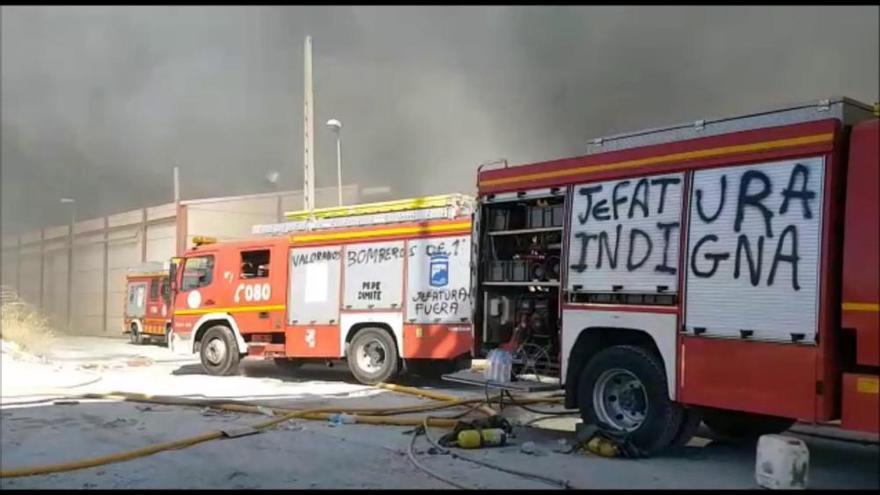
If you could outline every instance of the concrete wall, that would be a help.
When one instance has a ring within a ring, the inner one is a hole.
[[[278,197],[265,197],[234,199],[219,201],[192,202],[185,205],[187,226],[187,248],[192,247],[192,239],[196,236],[212,236],[223,242],[249,237],[252,225],[262,223],[277,223]]]
[[[74,244],[74,254],[72,278],[72,288],[73,294],[71,312],[71,327],[88,334],[103,333],[104,329],[103,322],[104,315],[103,290],[104,271],[103,258],[105,247],[104,242],[103,221],[96,225],[81,228],[77,225],[77,235]]]
[[[50,317],[58,333],[122,337],[126,271],[147,262],[163,262],[178,254],[178,233],[185,233],[186,247],[192,247],[192,238],[197,235],[212,236],[224,241],[250,237],[253,225],[283,221],[283,212],[302,209],[302,192],[285,191],[267,194],[182,201],[180,218],[176,204],[170,203],[77,222],[74,227],[72,277],[68,286],[69,226],[55,226],[2,239],[0,283],[16,289],[23,298],[43,310]],[[337,202],[336,188],[316,189],[316,207],[334,206]],[[354,205],[360,200],[358,185],[343,186],[343,202]],[[68,321],[68,289],[72,295]]]
[[[187,239],[187,249],[193,246],[192,239],[196,236],[210,236],[222,241],[245,239],[252,236],[251,231],[253,225],[283,222],[285,211],[301,210],[303,205],[303,194],[297,191],[248,196],[186,201],[182,205],[186,209]],[[338,199],[336,187],[315,189],[316,207],[336,206]],[[358,185],[343,186],[343,203],[348,204],[356,204],[359,200]]]
[[[2,251],[0,251],[0,284],[6,286],[13,287],[17,284],[16,273],[19,260],[18,247],[17,249],[18,237],[4,237],[2,240]]]
[[[66,325],[68,256],[66,235],[50,238],[48,232],[45,241],[36,247],[38,251],[41,245],[44,253],[43,262],[43,283],[41,293],[42,297],[34,296],[33,293],[20,288],[19,292],[24,299],[40,306],[57,326]],[[22,279],[37,277],[32,269],[27,271],[23,265],[22,270]],[[50,227],[46,232],[56,230]]]
[[[318,188],[315,192],[315,204],[317,208],[337,206],[338,202],[337,190],[334,186],[333,188]],[[303,195],[300,191],[295,191],[282,196],[282,210],[286,212],[303,210]],[[342,186],[343,204],[347,205],[358,204],[361,200],[360,188],[355,185]],[[283,216],[280,221],[284,221]]]
[[[147,238],[145,259],[148,261],[165,261],[176,255],[176,233],[177,229],[176,214],[176,207],[174,203],[169,204],[147,209],[147,224],[146,238]],[[162,219],[167,221],[155,222]]]
[[[107,280],[108,287],[107,294],[107,331],[111,334],[118,334],[123,331],[123,318],[125,295],[125,276],[128,269],[138,266],[143,261],[142,228],[141,221],[143,217],[143,210],[108,217],[108,221],[112,230],[108,233]],[[176,217],[171,217],[165,221],[172,226],[176,224]],[[169,249],[175,249],[171,240]],[[147,244],[151,242],[147,236]]]
[[[170,204],[131,211],[77,222],[74,226],[74,238],[72,254],[72,276],[68,284],[68,269],[70,242],[68,226],[49,227],[4,240],[2,283],[16,289],[22,298],[42,309],[50,318],[59,333],[105,336],[122,336],[125,273],[128,269],[138,266],[144,261],[163,261],[173,256],[176,249],[176,205]],[[71,304],[68,313],[68,291]]]

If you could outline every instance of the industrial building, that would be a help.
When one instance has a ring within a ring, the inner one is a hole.
[[[184,200],[78,221],[72,225],[51,227],[2,238],[2,284],[15,289],[23,299],[40,308],[52,319],[57,330],[79,335],[118,336],[122,334],[126,271],[147,262],[163,262],[191,247],[194,236],[211,236],[221,241],[248,238],[254,225],[283,221],[285,211],[302,209],[303,191],[279,191],[253,195]],[[335,206],[337,199],[337,187],[315,189],[315,207]],[[344,205],[360,202],[360,188],[354,184],[342,187]]]

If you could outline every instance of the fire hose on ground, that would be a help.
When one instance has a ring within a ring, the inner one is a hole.
[[[430,437],[428,433],[429,419],[435,419],[427,415],[418,430],[413,436],[413,440],[410,445],[410,458],[415,464],[415,460],[412,451],[415,439],[419,434],[423,434],[428,442],[442,454],[447,454],[456,459],[462,460],[503,472],[516,475],[525,478],[540,481],[549,485],[565,489],[573,488],[567,480],[561,480],[533,473],[506,468],[477,459],[470,458],[443,447]],[[460,488],[465,488],[460,485],[450,480],[439,477],[434,473],[429,473],[433,476],[453,486]]]
[[[232,403],[213,400],[183,400],[171,397],[160,397],[120,392],[105,394],[85,394],[63,397],[64,400],[85,399],[120,399],[124,401],[186,406],[205,406],[235,412],[262,414],[267,409],[280,416],[249,426],[256,430],[264,430],[292,419],[327,420],[335,413],[355,414],[357,422],[362,424],[425,427],[423,426],[453,427],[457,422],[456,418],[475,410],[491,416],[496,412],[487,406],[483,398],[464,399],[426,390],[389,384],[379,384],[378,388],[433,399],[438,402],[423,405],[389,408],[320,408],[301,410],[282,408],[269,408],[249,403]],[[164,442],[124,452],[96,457],[89,459],[39,466],[17,468],[0,471],[0,478],[9,478],[65,472],[121,462],[148,456],[163,451],[181,449],[205,442],[228,437],[226,432],[218,430],[175,441]],[[403,418],[389,417],[402,414],[442,410],[462,406],[472,406],[465,413],[449,418],[429,417]],[[520,404],[557,403],[562,400],[558,397],[518,398]],[[59,399],[44,399],[45,402]]]

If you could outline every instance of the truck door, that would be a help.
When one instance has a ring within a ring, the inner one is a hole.
[[[289,356],[306,357],[323,357],[336,358],[342,356],[341,338],[339,322],[341,267],[341,246],[311,247],[290,249],[288,317],[288,328],[285,341],[286,352]]]
[[[169,313],[171,302],[171,291],[169,279],[166,277],[161,278],[161,316],[166,322],[170,321],[170,311]]]
[[[147,317],[153,319],[161,317],[161,307],[162,303],[161,298],[161,290],[160,288],[161,282],[159,278],[153,278],[150,280],[149,291],[149,297],[147,307]]]
[[[201,253],[184,258],[178,291],[174,295],[174,332],[180,339],[189,340],[193,338],[194,325],[202,315],[216,311],[216,296],[213,289],[215,284],[215,253]]]
[[[833,173],[823,155],[698,170],[693,174],[693,183],[685,280],[687,286],[682,355],[687,357],[681,368],[681,399],[687,403],[808,420],[816,419],[816,399],[829,392],[827,383],[824,394],[817,384],[817,354],[822,296],[823,260],[829,256],[823,252],[822,234],[826,218],[826,174]]]
[[[161,291],[161,281],[159,277],[149,278],[148,285],[148,293],[146,301],[146,312],[143,323],[143,333],[155,335],[160,335],[164,334],[164,322],[161,312],[162,308]]]

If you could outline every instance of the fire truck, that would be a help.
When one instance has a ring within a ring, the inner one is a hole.
[[[125,309],[123,317],[124,328],[123,332],[129,335],[132,344],[141,344],[148,340],[161,340],[167,344],[171,321],[170,306],[170,289],[168,281],[168,270],[160,263],[147,263],[138,267],[129,269],[126,275],[126,296]]]
[[[627,433],[634,444],[651,453],[689,440],[702,420],[713,431],[735,437],[784,431],[796,421],[839,424],[844,429],[878,433],[880,352],[878,264],[878,122],[876,109],[843,97],[744,116],[705,120],[592,140],[587,155],[512,167],[503,160],[479,167],[473,243],[479,261],[473,284],[475,345],[483,350],[504,345],[517,353],[520,372],[557,377],[568,408],[579,408],[584,421],[616,433]]]
[[[173,352],[198,353],[205,371],[216,376],[235,374],[242,357],[272,359],[280,366],[291,370],[309,361],[332,363],[345,358],[355,378],[366,385],[385,381],[406,370],[428,375],[470,366],[473,342],[471,318],[471,231],[472,199],[462,195],[447,195],[290,213],[286,223],[254,226],[255,239],[221,243],[211,239],[194,239],[197,245],[172,262],[170,273],[173,289],[173,321],[170,339]]]

